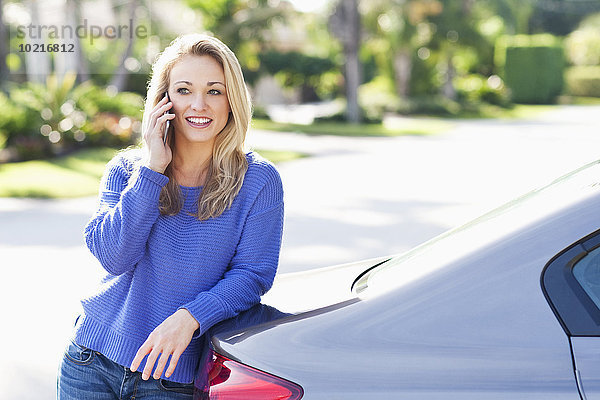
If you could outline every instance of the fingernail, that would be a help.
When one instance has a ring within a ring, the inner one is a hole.
[[[143,380],[148,380],[149,376],[147,374],[143,374],[142,377]]]

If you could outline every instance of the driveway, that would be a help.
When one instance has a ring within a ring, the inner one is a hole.
[[[507,121],[472,120],[455,122],[452,129],[442,134],[391,138],[353,138],[253,131],[249,136],[249,144],[257,148],[290,149],[308,153],[313,156],[279,165],[285,189],[286,215],[280,272],[292,272],[404,251],[536,187],[540,187],[560,175],[596,159],[600,142],[600,106],[566,106],[531,120]],[[55,399],[55,372],[81,297],[93,289],[102,272],[83,244],[81,230],[94,209],[94,197],[61,201],[0,199],[0,251],[4,275],[0,285],[0,298],[5,316],[1,342],[5,344],[0,369],[0,394],[9,399]]]

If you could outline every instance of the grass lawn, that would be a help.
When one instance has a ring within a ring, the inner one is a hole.
[[[97,148],[77,151],[67,156],[46,160],[36,160],[14,163],[0,164],[0,197],[66,198],[94,195],[98,193],[99,181],[103,174],[106,163],[113,157],[117,150],[110,148]],[[287,161],[304,156],[304,154],[288,151],[271,151],[257,149],[257,152],[273,162]]]
[[[484,105],[475,113],[464,112],[453,118],[462,118],[467,119],[478,118],[489,119],[493,118],[498,119],[521,119],[534,118],[542,114],[556,109],[560,105],[540,105],[516,104],[510,108],[504,108],[493,105]]]
[[[392,116],[383,123],[377,124],[353,124],[342,122],[323,122],[317,121],[309,125],[273,122],[267,119],[253,118],[252,126],[256,129],[272,130],[272,131],[301,133],[309,135],[327,135],[360,137],[379,136],[429,135],[442,132],[451,129],[454,121],[462,119],[488,118],[507,119],[515,119],[534,118],[541,114],[555,109],[559,105],[532,105],[518,104],[509,109],[491,105],[482,106],[475,112],[464,111],[455,116],[443,118],[432,116],[422,116],[418,117],[408,116]]]
[[[535,104],[515,104],[510,108],[504,108],[494,105],[486,104],[482,104],[479,108],[477,112],[471,112],[467,111],[460,113],[451,119],[489,118],[508,119],[524,119],[537,117],[541,114],[552,111],[564,105],[600,105],[600,98],[567,96],[559,96],[556,100],[558,104],[549,104],[545,105]]]
[[[253,118],[252,126],[256,129],[272,130],[283,132],[296,132],[311,135],[325,135],[348,136],[362,137],[369,136],[390,136],[413,135],[424,135],[442,132],[452,127],[452,123],[441,119],[431,118],[412,118],[408,117],[389,124],[353,124],[342,122],[315,122],[309,125],[305,125],[275,122],[265,119]]]
[[[98,192],[99,182],[104,170],[105,165],[115,154],[116,150],[109,148],[100,148],[96,149],[88,149],[75,152],[67,156],[46,160],[36,160],[14,163],[0,164],[0,197],[21,197],[58,198],[77,197],[95,194]]]

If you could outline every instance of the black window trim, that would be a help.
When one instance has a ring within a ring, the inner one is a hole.
[[[568,336],[579,337],[600,336],[600,310],[578,282],[573,273],[573,266],[592,251],[600,247],[600,230],[597,230],[564,249],[551,259],[543,268],[540,278],[542,291],[553,312]]]

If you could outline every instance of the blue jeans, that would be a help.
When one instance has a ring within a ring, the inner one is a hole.
[[[170,399],[189,400],[193,399],[194,384],[182,384],[161,379],[157,381],[151,377],[148,381],[142,380],[140,372],[132,372],[126,367],[120,365],[110,360],[98,352],[83,347],[71,342],[67,347],[60,366],[57,383],[57,395],[59,400],[147,400]]]

